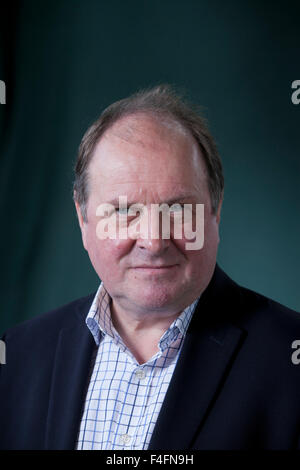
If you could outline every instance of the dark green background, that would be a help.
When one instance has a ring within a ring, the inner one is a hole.
[[[38,1],[24,0],[1,5],[1,20],[0,79],[5,80],[7,88],[7,105],[0,105],[1,195],[1,331],[24,320],[91,292],[97,288],[98,280],[83,248],[71,196],[72,170],[78,146],[84,131],[108,104],[129,94],[138,88],[168,82],[184,88],[192,100],[203,106],[223,159],[225,178],[225,196],[221,227],[221,241],[218,260],[223,269],[238,282],[300,311],[299,265],[300,213],[300,163],[299,151],[300,107],[291,103],[291,82],[300,78],[300,3],[296,2],[162,0],[158,1],[84,0]]]

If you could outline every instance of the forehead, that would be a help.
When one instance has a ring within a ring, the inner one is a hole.
[[[128,191],[146,192],[150,191],[167,193],[184,192],[189,188],[193,191],[200,186],[206,186],[206,168],[199,147],[191,135],[177,123],[167,120],[162,120],[143,114],[140,114],[124,118],[116,122],[102,137],[96,147],[89,169],[90,191],[102,192],[103,196],[122,189],[125,195]]]

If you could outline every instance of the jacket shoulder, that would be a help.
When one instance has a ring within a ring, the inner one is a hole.
[[[241,301],[244,306],[245,311],[250,313],[250,317],[256,311],[259,315],[256,316],[257,321],[267,321],[282,327],[286,326],[286,328],[300,327],[300,313],[272,299],[245,287],[239,286]]]
[[[290,348],[290,346],[295,339],[300,339],[300,313],[262,294],[241,285],[233,280],[218,267],[216,274],[215,281],[212,287],[210,298],[213,305],[219,311],[218,316],[219,320],[229,321],[244,331],[247,336],[247,342],[251,343],[253,339],[253,346],[256,350],[260,346],[262,350],[277,351],[279,352],[280,347]]]
[[[49,334],[54,333],[64,328],[68,328],[85,319],[86,316],[96,293],[96,292],[72,301],[59,307],[22,322],[21,323],[6,330],[3,336],[7,339],[22,336],[30,336],[43,331]]]
[[[290,328],[299,327],[300,323],[300,313],[262,294],[248,288],[236,282],[232,279],[217,265],[211,288],[211,293],[209,297],[222,312],[221,314],[223,317],[225,311],[227,319],[232,321],[241,325],[249,326],[254,325],[263,327],[264,324],[270,326],[272,323],[274,326]]]

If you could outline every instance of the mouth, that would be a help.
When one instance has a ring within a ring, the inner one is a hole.
[[[167,272],[173,270],[178,267],[178,264],[173,264],[175,265],[162,265],[158,266],[152,265],[147,265],[137,266],[133,268],[139,272],[151,273],[155,274]]]

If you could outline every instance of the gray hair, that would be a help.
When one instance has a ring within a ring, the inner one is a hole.
[[[205,120],[195,108],[185,100],[169,85],[159,85],[149,89],[141,90],[126,98],[112,104],[103,111],[100,116],[89,128],[84,135],[80,144],[75,169],[75,178],[73,188],[74,199],[79,204],[84,221],[87,222],[87,203],[89,194],[88,185],[88,168],[98,142],[105,132],[117,121],[123,117],[141,112],[153,115],[162,120],[167,119],[177,123],[194,137],[200,149],[206,166],[208,177],[208,187],[210,194],[213,214],[216,214],[220,202],[223,196],[224,186],[224,180],[221,161],[214,140],[208,130]]]

